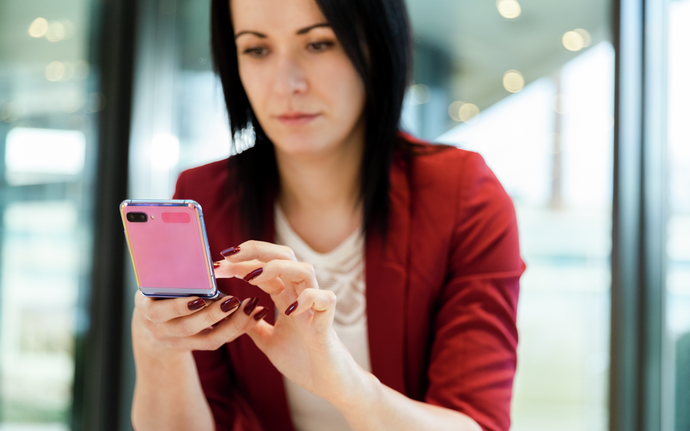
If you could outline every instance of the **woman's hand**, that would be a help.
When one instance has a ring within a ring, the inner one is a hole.
[[[132,338],[137,377],[134,393],[132,411],[132,422],[136,429],[197,430],[211,430],[215,428],[210,406],[205,399],[191,350],[214,350],[254,328],[269,310],[256,306],[257,298],[250,298],[241,303],[237,298],[229,296],[213,301],[196,298],[156,299],[147,298],[137,291],[132,322]]]
[[[153,354],[160,359],[165,356],[197,350],[215,350],[224,344],[233,340],[250,330],[265,316],[268,310],[261,307],[256,307],[256,298],[249,298],[242,303],[236,297],[228,296],[215,301],[192,297],[169,299],[160,299],[148,298],[137,292],[135,299],[135,308],[132,320],[132,334],[135,349]],[[238,312],[241,307],[243,312]]]
[[[364,374],[337,336],[332,326],[337,298],[333,292],[319,289],[313,267],[309,264],[297,261],[292,250],[286,247],[264,242],[251,241],[240,244],[239,251],[225,258],[216,270],[216,277],[239,277],[269,293],[279,312],[274,326],[262,321],[247,330],[248,334],[279,371],[292,381],[313,393],[334,403],[339,403],[355,391]]]

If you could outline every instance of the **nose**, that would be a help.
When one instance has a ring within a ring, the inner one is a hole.
[[[279,57],[277,64],[276,75],[274,82],[274,91],[278,94],[284,96],[290,96],[305,93],[308,87],[304,69],[300,64],[299,59],[289,53],[282,53]]]

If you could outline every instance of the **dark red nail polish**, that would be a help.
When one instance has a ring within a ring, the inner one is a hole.
[[[205,303],[204,299],[199,298],[197,299],[188,303],[188,308],[190,311],[194,311],[199,309],[203,307],[206,303]]]
[[[224,312],[228,312],[238,307],[241,303],[236,297],[229,297],[231,298],[225,300],[221,305],[221,310]]]
[[[247,316],[251,315],[252,312],[256,307],[258,303],[258,298],[256,297],[252,297],[245,306],[244,308],[244,312]]]
[[[286,309],[285,314],[286,315],[288,316],[297,309],[298,305],[298,302],[296,301],[293,303]]]
[[[259,268],[257,269],[256,269],[247,274],[243,279],[244,281],[248,282],[262,274],[263,270],[263,268]]]
[[[219,253],[224,257],[227,257],[235,254],[241,251],[239,246],[237,247],[231,247],[224,250]]]
[[[258,321],[262,319],[268,314],[269,310],[268,309],[264,309],[260,311],[254,316],[254,320]]]
[[[219,262],[213,262],[213,268],[216,269],[220,267],[221,263]]]

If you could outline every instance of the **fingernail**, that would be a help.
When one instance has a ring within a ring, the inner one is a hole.
[[[265,308],[257,313],[254,317],[254,320],[258,321],[262,319],[268,314],[269,310]]]
[[[296,301],[293,303],[286,309],[285,314],[285,315],[289,316],[291,313],[295,311],[295,310],[298,306],[298,302]]]
[[[256,269],[247,274],[243,279],[244,281],[248,282],[262,274],[263,270],[263,268],[259,268],[257,269]]]
[[[188,303],[188,308],[190,311],[194,311],[199,309],[203,307],[206,303],[205,303],[204,299],[199,298],[197,299]]]
[[[256,297],[252,297],[245,306],[244,309],[244,313],[248,316],[250,315],[257,305],[258,303],[258,298]]]
[[[220,267],[221,265],[221,263],[219,262],[213,262],[213,268],[216,269]]]
[[[227,257],[235,254],[239,252],[240,251],[240,247],[239,246],[237,247],[231,247],[224,250],[219,253],[224,257]]]
[[[236,297],[231,297],[223,302],[221,305],[221,310],[224,312],[228,312],[238,307],[241,303]]]

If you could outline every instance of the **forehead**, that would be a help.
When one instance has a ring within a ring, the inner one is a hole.
[[[268,34],[286,31],[294,32],[298,30],[314,24],[327,22],[315,0],[229,0],[234,31],[253,30]]]

